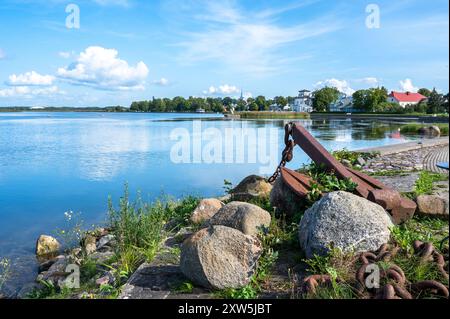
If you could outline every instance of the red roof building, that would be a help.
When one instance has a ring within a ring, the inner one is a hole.
[[[405,107],[407,105],[415,105],[421,102],[422,101],[427,99],[426,97],[419,93],[405,92],[407,93],[396,92],[392,91],[388,98],[388,102],[396,103],[402,105],[400,106]]]

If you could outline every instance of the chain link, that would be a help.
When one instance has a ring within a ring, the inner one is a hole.
[[[293,158],[293,151],[295,144],[295,143],[291,138],[293,123],[291,122],[285,125],[285,132],[284,139],[285,147],[283,151],[282,152],[282,156],[281,160],[274,173],[268,180],[269,183],[274,183],[277,178],[281,172],[281,168],[285,167],[286,163],[291,161]]]

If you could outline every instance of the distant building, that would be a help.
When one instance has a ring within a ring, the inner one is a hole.
[[[329,111],[332,112],[344,112],[349,113],[354,112],[353,105],[353,97],[348,95],[344,93],[340,93],[340,94],[337,100],[329,105]]]
[[[275,103],[274,103],[270,105],[269,110],[275,112],[276,112],[285,111],[283,112],[291,111],[291,107],[288,105],[287,105],[283,107],[282,106]]]
[[[416,105],[423,101],[427,99],[426,97],[419,93],[405,92],[407,93],[396,92],[392,91],[387,100],[389,102],[398,104],[402,107],[404,108],[409,105]]]
[[[298,95],[296,99],[295,97],[294,104],[290,106],[294,112],[305,112],[309,113],[313,111],[312,104],[313,101],[312,92],[308,90],[300,90]]]
[[[277,105],[279,104],[274,103],[270,105],[269,110],[274,112],[281,111],[281,106]]]

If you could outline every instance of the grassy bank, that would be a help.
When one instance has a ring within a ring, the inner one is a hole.
[[[275,112],[265,111],[263,112],[257,111],[253,112],[242,112],[236,113],[243,119],[309,119],[310,117],[308,113],[298,112]]]
[[[372,113],[362,112],[358,112],[356,113],[350,113],[352,117],[407,117],[431,117],[435,116],[437,117],[448,118],[450,114],[444,113],[436,114],[436,115],[424,113],[411,112],[409,113]],[[345,116],[349,113],[341,112],[314,112],[310,114],[314,116],[327,115]]]
[[[414,123],[411,123],[403,125],[400,128],[400,132],[403,134],[418,134],[419,130],[424,127],[435,126],[439,127],[442,136],[448,136],[449,134],[449,124],[447,123],[434,123],[426,124]]]

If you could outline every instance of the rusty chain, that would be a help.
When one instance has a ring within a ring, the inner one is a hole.
[[[295,142],[290,138],[292,133],[292,129],[294,124],[291,122],[285,125],[285,130],[284,139],[285,147],[283,151],[282,152],[282,156],[281,160],[274,173],[269,179],[268,177],[268,182],[272,184],[278,177],[281,172],[281,170],[286,164],[287,163],[291,161],[293,157],[293,151],[295,144]]]
[[[436,280],[425,280],[413,283],[409,282],[405,275],[404,271],[397,265],[390,263],[389,268],[381,270],[380,278],[385,278],[386,284],[379,288],[366,288],[365,282],[367,274],[366,270],[369,265],[379,262],[391,262],[394,257],[399,253],[400,249],[398,246],[392,248],[387,244],[383,244],[378,250],[364,252],[359,255],[359,260],[362,264],[357,270],[355,274],[356,286],[353,286],[354,292],[362,298],[369,296],[376,299],[413,299],[420,295],[426,291],[430,291],[434,294],[439,295],[445,298],[449,298],[449,292],[448,287]],[[435,262],[443,278],[448,279],[448,259],[438,252],[431,243],[426,243],[416,240],[413,244],[415,254],[424,262]],[[310,275],[304,279],[303,283],[301,288],[303,292],[315,294],[318,285],[330,285],[332,281],[329,275]]]

